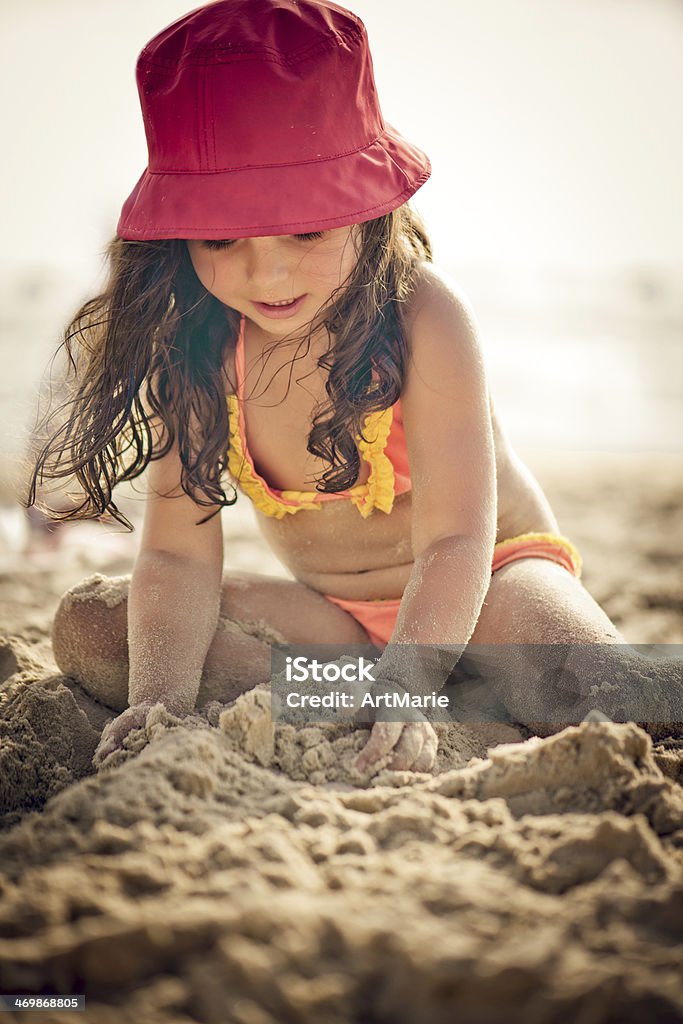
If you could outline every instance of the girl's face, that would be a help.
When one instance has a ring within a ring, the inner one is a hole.
[[[309,323],[320,309],[326,306],[334,290],[347,281],[358,260],[353,241],[357,239],[358,225],[353,225],[304,235],[267,236],[221,241],[187,240],[188,251],[195,271],[202,285],[221,302],[249,318],[269,340],[286,337]],[[297,300],[291,312],[283,310],[284,315],[274,315],[262,304]]]

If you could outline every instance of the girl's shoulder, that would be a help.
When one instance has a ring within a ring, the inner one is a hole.
[[[476,323],[472,306],[462,286],[455,279],[439,265],[425,261],[420,261],[414,274],[412,291],[406,301],[403,313],[403,321],[407,336],[408,345],[411,350],[418,331],[418,325],[453,318],[473,327]]]

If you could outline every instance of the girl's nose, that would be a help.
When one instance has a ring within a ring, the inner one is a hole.
[[[269,291],[288,281],[292,273],[292,254],[286,247],[287,236],[273,236],[243,239],[246,244],[247,274],[249,279],[252,284],[264,290],[264,294],[257,297],[265,300]]]

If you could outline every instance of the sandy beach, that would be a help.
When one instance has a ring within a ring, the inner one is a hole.
[[[580,724],[543,739],[511,725],[441,724],[438,761],[433,775],[385,771],[371,780],[359,780],[349,767],[368,732],[343,726],[272,727],[266,687],[181,721],[159,708],[97,775],[89,763],[103,727],[114,713],[59,673],[52,659],[48,629],[61,593],[87,575],[118,576],[130,572],[135,540],[88,525],[74,527],[56,552],[18,553],[23,523],[8,507],[2,534],[0,732],[0,992],[86,994],[86,1014],[21,1012],[6,1019],[103,1024],[281,1024],[395,1023],[578,1022],[683,1021],[683,736],[654,741],[634,724]],[[585,584],[633,645],[683,644],[683,456],[523,453],[551,500],[562,529],[582,550]],[[257,536],[245,497],[224,513],[228,567],[284,574]]]

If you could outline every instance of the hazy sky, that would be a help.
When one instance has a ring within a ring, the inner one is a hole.
[[[671,0],[424,0],[358,0],[351,6],[367,25],[384,117],[428,153],[433,163],[433,178],[416,196],[415,205],[425,217],[439,257],[444,262],[598,265],[643,262],[683,266],[683,2]],[[4,53],[0,66],[0,85],[4,102],[2,180],[5,263],[59,262],[65,267],[91,265],[115,227],[121,205],[147,161],[134,77],[135,56],[153,34],[195,5],[180,0],[3,0],[0,22]]]

